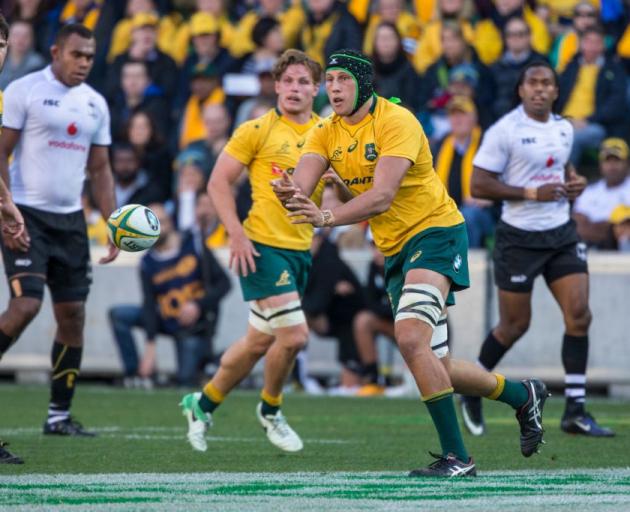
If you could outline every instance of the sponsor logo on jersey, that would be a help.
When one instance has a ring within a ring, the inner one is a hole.
[[[409,263],[414,263],[417,259],[421,257],[422,253],[422,250],[418,250],[412,255],[409,261],[411,262]]]
[[[347,149],[348,153],[349,153],[353,152],[356,148],[358,144],[358,141],[355,140]]]
[[[79,129],[76,122],[72,122],[67,126],[66,130],[67,134],[71,137],[76,137],[79,133]]]
[[[290,277],[288,270],[284,270],[280,275],[279,279],[276,281],[275,286],[277,287],[286,286],[291,284]]]
[[[527,276],[523,274],[519,274],[521,275],[513,275],[510,277],[510,281],[513,283],[523,283],[527,281]]]
[[[44,99],[43,101],[43,105],[46,106],[59,107],[60,105],[60,101],[55,99]]]
[[[536,142],[536,138],[534,137],[527,137],[521,139],[521,143],[524,145],[535,144]]]
[[[84,152],[88,149],[83,145],[72,142],[52,140],[48,140],[48,146],[51,147],[61,149],[65,149],[75,151],[79,151]]]
[[[364,157],[369,161],[373,161],[377,159],[378,155],[374,143],[369,143],[365,145]]]
[[[343,181],[347,186],[358,185],[362,185],[369,184],[373,182],[373,177],[371,176],[368,176],[364,177],[356,177],[352,179],[343,179]]]
[[[304,146],[305,142],[305,139],[303,139],[297,143],[297,148],[300,149]]]
[[[15,264],[16,267],[27,267],[31,265],[32,264],[32,260],[27,258],[23,258],[19,259],[16,259],[14,264]]]
[[[334,151],[331,157],[330,158],[331,161],[339,161],[342,159],[343,151],[343,150],[339,145]]]
[[[273,162],[271,164],[271,171],[273,175],[277,176],[281,176],[282,174],[282,170],[280,166],[277,163]]]
[[[290,145],[288,141],[284,141],[281,146],[277,154],[282,155],[289,154],[290,152]]]

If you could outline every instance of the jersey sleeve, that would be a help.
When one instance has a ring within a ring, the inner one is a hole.
[[[103,99],[99,102],[102,113],[100,123],[92,138],[91,143],[94,145],[105,146],[109,146],[112,142],[111,138],[110,123],[110,115],[109,110],[105,101]]]
[[[4,92],[3,103],[4,111],[2,115],[2,123],[3,127],[19,130],[23,130],[26,120],[26,111],[28,94],[13,82],[7,88]]]
[[[473,160],[473,165],[490,172],[499,173],[503,173],[508,162],[509,156],[509,151],[506,138],[505,127],[499,124],[496,124],[489,128],[482,140],[482,142]]]
[[[263,127],[259,120],[253,120],[242,124],[237,128],[223,150],[244,165],[249,165],[254,158],[258,150],[258,144]]]
[[[385,118],[380,126],[378,141],[378,145],[379,157],[387,156],[404,158],[409,160],[413,163],[417,162],[425,137],[422,136],[422,127],[415,117],[411,113],[401,108],[398,112]]]
[[[325,141],[327,128],[323,122],[318,122],[308,133],[304,146],[302,150],[302,155],[311,153],[319,155],[328,161],[328,153]]]

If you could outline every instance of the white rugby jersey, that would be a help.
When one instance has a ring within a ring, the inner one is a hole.
[[[491,172],[502,174],[500,178],[505,184],[518,187],[539,187],[547,183],[565,183],[565,166],[568,162],[573,140],[573,127],[567,120],[552,114],[546,123],[539,122],[527,116],[522,105],[505,115],[487,130],[473,162],[474,166]],[[504,201],[501,219],[508,224],[520,229],[530,231],[541,231],[555,228],[569,221],[570,215],[570,208],[568,200],[564,199],[559,201],[543,202],[523,200],[513,201]]]
[[[592,222],[599,222],[608,221],[613,210],[617,206],[622,204],[630,207],[630,177],[627,177],[624,182],[615,187],[607,187],[605,181],[602,179],[597,182],[586,187],[582,194],[576,199],[574,207],[574,212],[585,215]]]
[[[11,192],[15,203],[55,213],[70,213],[81,209],[81,194],[85,177],[85,169],[91,145],[111,145],[109,110],[105,99],[86,83],[75,87],[68,87],[56,79],[49,65],[43,70],[28,75],[11,83],[5,90],[3,126],[22,132],[14,153],[14,158],[10,165]]]

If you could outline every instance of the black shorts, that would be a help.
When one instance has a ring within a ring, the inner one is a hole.
[[[5,270],[8,279],[12,297],[30,297],[42,299],[45,283],[49,287],[53,302],[69,302],[86,300],[91,282],[91,265],[85,219],[82,210],[66,214],[52,213],[20,205],[19,209],[24,217],[25,225],[31,240],[29,249],[25,252],[10,250],[2,243],[2,248]]]
[[[548,284],[555,280],[570,274],[579,273],[588,273],[586,246],[578,237],[575,224],[572,220],[567,223],[554,229],[533,232],[519,229],[500,221],[497,225],[493,258],[495,281],[499,289],[514,292],[531,292],[535,278],[542,274]]]

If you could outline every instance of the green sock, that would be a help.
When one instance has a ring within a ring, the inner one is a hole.
[[[463,441],[457,418],[453,400],[453,393],[451,392],[428,400],[425,403],[429,411],[438,433],[442,449],[442,455],[446,456],[450,453],[455,455],[458,459],[464,462],[468,462],[469,456]]]
[[[222,402],[216,402],[211,400],[206,394],[202,392],[201,396],[198,402],[199,408],[204,412],[208,413],[212,413]]]
[[[277,405],[273,405],[263,399],[261,399],[262,405],[261,410],[261,414],[264,416],[269,416],[269,415],[273,416],[277,413],[281,406]]]
[[[488,398],[500,401],[509,405],[515,409],[519,408],[526,403],[529,397],[527,389],[523,383],[506,379],[501,374],[494,374],[497,378],[497,389]]]

